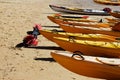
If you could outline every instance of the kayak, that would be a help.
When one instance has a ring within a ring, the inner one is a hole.
[[[112,27],[112,30],[116,31],[120,31],[120,22],[119,22],[115,24],[116,25]]]
[[[75,14],[88,15],[101,15],[106,16],[110,15],[108,12],[101,10],[87,9],[74,8],[70,8],[66,7],[53,5],[49,5],[50,8],[55,11],[59,12],[70,13]]]
[[[105,18],[108,22],[109,23],[116,23],[120,22],[120,19],[112,18]]]
[[[81,26],[83,27],[71,25],[65,24],[60,24],[60,26],[64,31],[74,33],[78,33],[91,34],[103,34],[113,36],[120,37],[120,32],[118,31],[114,31],[110,28],[97,28],[93,27],[95,28],[91,27],[85,27]]]
[[[95,56],[111,57],[113,57],[120,58],[120,42],[112,41],[114,42],[99,41],[85,40],[76,39],[70,38],[56,37],[54,37],[54,42],[60,46],[62,48],[67,51],[74,52],[81,52],[81,54]]]
[[[75,26],[79,26],[83,27],[81,26],[89,27],[93,27],[97,28],[98,26],[98,28],[102,27],[103,28],[110,28],[112,26],[108,23],[104,23],[98,22],[82,22],[72,21],[68,21],[60,19],[54,19],[55,23],[59,25],[62,24],[66,24]]]
[[[120,18],[120,12],[116,11],[118,12],[110,12],[110,15],[116,18]]]
[[[72,15],[62,15],[58,13],[52,15],[55,17],[68,18],[68,19],[70,18],[77,19],[75,18],[82,19],[86,19],[90,17],[88,16],[84,16]]]
[[[67,18],[59,16],[60,17],[56,16],[58,17],[54,16],[47,16],[48,19],[53,22],[56,23],[55,21],[56,19],[60,19],[66,21],[70,21],[83,22],[99,22],[97,21],[88,19],[82,18]]]
[[[120,5],[120,0],[95,0],[93,1],[101,4],[112,5]]]
[[[40,35],[42,35],[49,40],[54,42],[54,37],[60,37],[69,38],[69,37],[77,39],[86,40],[100,41],[109,41],[110,42],[117,41],[117,39],[116,41],[117,37],[107,35],[99,34],[89,34],[75,33],[63,32],[56,30],[52,29],[54,30],[49,30],[45,29],[43,30],[38,31],[42,34]]]
[[[100,57],[86,56],[82,55],[82,57],[78,56],[77,57],[77,53],[74,57],[71,53],[70,55],[70,52],[67,52],[63,51],[65,52],[59,51],[55,51],[51,52],[51,54],[52,58],[62,66],[70,71],[71,71],[80,75],[86,76],[89,77],[101,79],[112,80],[120,80],[120,66],[119,68],[120,63],[120,59],[116,58],[106,58]],[[102,63],[103,61],[105,63]],[[95,59],[97,58],[98,60]],[[109,65],[112,64],[114,65]],[[102,62],[100,62],[101,60]]]

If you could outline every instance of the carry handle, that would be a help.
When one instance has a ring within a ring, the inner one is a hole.
[[[78,54],[80,53],[74,53],[71,57],[76,59],[79,60],[84,60],[84,57],[80,54],[82,53]]]
[[[75,42],[74,38],[75,40],[75,37],[74,36],[70,36],[68,37],[70,42]]]
[[[56,34],[58,34],[58,30],[54,29],[51,31]]]

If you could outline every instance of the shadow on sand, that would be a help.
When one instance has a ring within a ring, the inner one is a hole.
[[[52,28],[61,28],[58,26],[43,26],[41,27]]]
[[[54,46],[37,46],[35,47],[26,47],[28,48],[39,49],[52,50],[60,50],[64,51],[65,50],[60,47]]]
[[[38,46],[36,47],[27,47],[30,48],[40,49],[51,50],[60,50],[64,51],[65,50],[60,47],[52,46]],[[38,61],[39,60],[43,61],[56,62],[53,58],[34,58],[34,60]]]
[[[55,62],[57,62],[52,58],[34,58],[34,60],[38,61],[39,60],[44,61]]]
[[[20,43],[15,46],[17,48],[21,48],[21,47],[34,49],[39,49],[52,50],[60,50],[64,51],[65,50],[60,47],[54,46],[36,46],[26,47],[22,44],[24,43]]]

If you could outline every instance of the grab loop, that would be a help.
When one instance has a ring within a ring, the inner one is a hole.
[[[73,55],[72,54],[72,58],[74,58],[78,60],[84,60],[84,57],[81,55],[84,54],[79,51],[75,51]]]
[[[74,38],[75,40],[75,37],[74,36],[70,36],[68,37],[70,42],[75,42]]]
[[[56,34],[58,34],[58,30],[54,29],[51,31]]]

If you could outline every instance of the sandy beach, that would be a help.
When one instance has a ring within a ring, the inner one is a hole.
[[[98,9],[106,7],[107,6],[102,6],[97,4],[91,5],[92,2],[93,4],[92,0],[88,0],[91,2],[87,2],[87,0],[61,0],[0,0],[0,58],[0,80],[102,80],[100,79],[90,78],[76,74],[67,70],[53,60],[50,54],[51,51],[58,50],[62,50],[59,46],[52,42],[48,40],[41,35],[38,37],[39,43],[37,47],[29,48],[16,48],[15,46],[20,43],[21,43],[23,39],[27,34],[26,32],[29,31],[33,30],[33,26],[36,24],[41,24],[43,27],[43,29],[53,29],[54,27],[51,26],[58,26],[49,20],[48,21],[47,16],[52,14],[53,13],[57,13],[55,12],[49,8],[49,4],[53,4],[67,6],[83,8],[91,8]],[[116,6],[109,6],[114,10],[119,10],[120,8],[120,7]],[[97,19],[104,18],[104,16],[98,17],[92,16]],[[85,5],[81,3],[86,3],[86,5]],[[59,29],[60,28],[55,28],[57,29]]]

